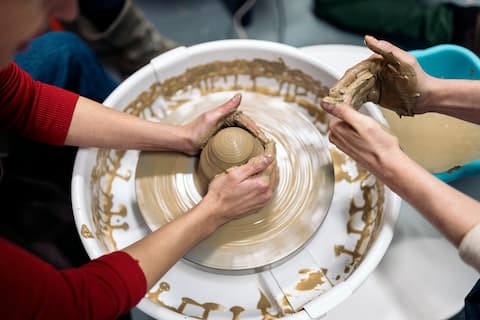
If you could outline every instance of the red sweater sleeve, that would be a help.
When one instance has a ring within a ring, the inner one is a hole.
[[[136,305],[146,292],[146,279],[137,261],[126,253],[120,251],[105,255],[88,263],[79,268],[60,271],[29,253],[3,239],[0,238],[0,308],[3,319],[115,319]]]
[[[0,70],[0,128],[14,131],[31,139],[51,144],[62,145],[66,138],[78,97],[78,95],[57,87],[35,81],[15,63],[11,63],[4,69]]]

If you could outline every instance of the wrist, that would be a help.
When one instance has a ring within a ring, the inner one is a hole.
[[[400,173],[401,175],[401,164],[408,162],[409,158],[399,147],[395,147],[397,148],[392,148],[388,151],[383,153],[378,159],[379,167],[375,174],[380,180],[388,185],[397,178]]]
[[[425,86],[421,91],[421,94],[417,101],[415,109],[415,114],[421,114],[434,111],[438,105],[439,101],[442,98],[438,95],[445,89],[441,88],[444,87],[443,83],[444,79],[437,78],[429,76],[424,80]]]
[[[181,152],[186,154],[191,155],[195,154],[194,149],[195,151],[192,135],[189,131],[187,126],[180,125],[166,125],[165,129],[166,132],[160,136],[161,135],[157,135],[162,141],[166,136],[170,142],[166,149],[168,150]],[[165,149],[162,145],[160,149]]]
[[[195,143],[195,140],[193,136],[193,133],[190,127],[185,125],[180,125],[182,126],[176,126],[177,133],[176,134],[178,137],[178,151],[182,152],[189,155],[194,155],[198,153],[198,148]]]
[[[195,209],[197,213],[201,218],[205,225],[205,229],[209,234],[213,232],[222,225],[228,221],[223,217],[220,209],[217,204],[219,202],[214,200],[216,199],[211,199],[211,195],[210,197],[208,193],[203,198],[197,205]]]

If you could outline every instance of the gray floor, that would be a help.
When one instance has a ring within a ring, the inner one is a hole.
[[[313,0],[258,0],[255,4],[251,23],[246,29],[249,38],[276,41],[296,46],[305,46],[315,44],[335,43],[352,44],[363,44],[362,36],[341,31],[316,18],[312,12]],[[186,45],[221,39],[234,38],[239,38],[233,27],[232,18],[221,0],[159,0],[155,1],[147,0],[136,0],[137,4],[144,9],[146,15],[158,28],[165,35],[177,41]]]

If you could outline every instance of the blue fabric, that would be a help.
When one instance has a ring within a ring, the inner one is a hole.
[[[107,96],[113,91],[118,84],[116,80],[107,72],[94,53],[79,37],[72,33],[60,31],[62,32],[49,32],[33,40],[28,49],[24,52],[17,54],[14,58],[18,65],[30,74],[34,79],[63,88],[100,102],[104,101]]]

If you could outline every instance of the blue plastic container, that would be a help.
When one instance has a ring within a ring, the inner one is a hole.
[[[448,44],[444,44],[425,49],[410,51],[417,59],[424,70],[429,74],[436,77],[452,79],[480,79],[480,58],[474,53],[464,47]],[[476,160],[462,166],[458,169],[453,170],[450,172],[437,173],[436,176],[445,182],[449,182],[467,175],[474,175],[480,173],[480,160]]]

